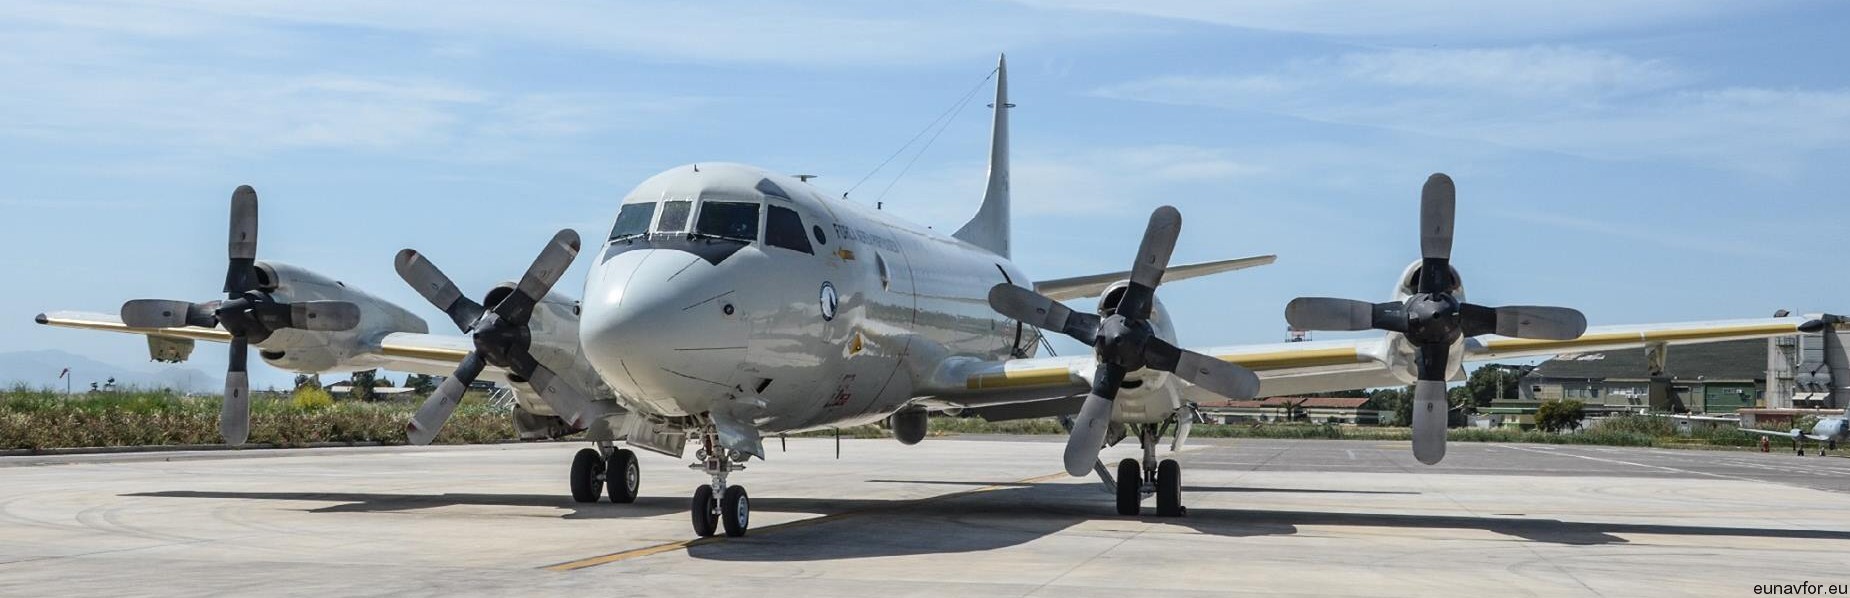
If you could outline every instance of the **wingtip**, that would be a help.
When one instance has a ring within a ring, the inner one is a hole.
[[[40,313],[35,316],[34,320],[36,324],[44,325],[49,323],[49,319],[46,313]]]

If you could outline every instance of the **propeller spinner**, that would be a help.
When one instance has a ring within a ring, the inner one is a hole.
[[[1579,337],[1587,327],[1583,314],[1571,308],[1530,306],[1487,307],[1460,301],[1456,295],[1459,286],[1450,265],[1455,211],[1455,185],[1447,175],[1438,172],[1430,176],[1422,191],[1420,244],[1422,256],[1414,292],[1403,301],[1376,303],[1324,297],[1299,297],[1288,304],[1285,317],[1293,328],[1305,330],[1348,331],[1373,329],[1402,334],[1415,348],[1416,376],[1412,426],[1416,459],[1427,464],[1437,464],[1445,454],[1447,415],[1446,380],[1451,369],[1450,350],[1461,338],[1492,334],[1531,339],[1570,340]]]
[[[466,387],[490,364],[505,368],[510,374],[524,380],[553,404],[577,404],[589,400],[540,362],[530,352],[531,335],[528,325],[534,310],[574,260],[580,248],[580,238],[568,228],[557,233],[536,258],[512,292],[506,293],[493,307],[486,307],[464,296],[452,280],[416,250],[404,249],[397,255],[395,267],[400,276],[421,295],[448,315],[462,332],[471,335],[475,348],[467,354],[450,377],[426,400],[406,427],[410,442],[421,445],[431,442],[459,405]]]
[[[249,436],[249,387],[247,361],[249,344],[263,342],[278,330],[340,331],[352,329],[360,323],[360,309],[356,304],[343,301],[319,301],[281,302],[261,284],[256,259],[258,224],[258,198],[253,188],[246,185],[235,189],[231,202],[228,251],[229,263],[223,291],[229,296],[226,300],[201,303],[174,300],[144,299],[127,301],[121,308],[121,317],[125,325],[136,328],[210,327],[221,326],[231,335],[230,355],[220,421],[221,435],[229,445],[243,444]]]
[[[1163,205],[1152,214],[1123,295],[1115,309],[1107,314],[1082,313],[1028,289],[1005,283],[991,288],[988,302],[996,312],[1046,330],[1060,332],[1094,348],[1097,364],[1090,393],[1073,423],[1063,460],[1068,474],[1081,477],[1091,472],[1102,449],[1117,392],[1128,374],[1146,368],[1173,373],[1186,381],[1232,399],[1252,398],[1259,390],[1258,376],[1243,367],[1175,346],[1157,336],[1149,320],[1155,307],[1154,294],[1166,270],[1181,228],[1181,216],[1175,208]]]

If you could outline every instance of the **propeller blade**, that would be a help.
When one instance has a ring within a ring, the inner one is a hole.
[[[1118,304],[1117,311],[1129,318],[1141,320],[1149,318],[1154,306],[1154,292],[1165,274],[1181,229],[1181,215],[1174,207],[1165,205],[1154,210],[1148,223],[1130,274],[1130,282]]]
[[[573,261],[580,248],[579,236],[573,229],[565,229],[558,232],[536,258],[528,270],[524,273],[515,290],[492,308],[497,315],[512,324],[526,324],[534,306],[543,299]]]
[[[554,410],[572,429],[584,429],[583,416],[590,410],[592,399],[575,386],[536,360],[528,373],[524,374],[529,384]]]
[[[1149,368],[1170,372],[1196,386],[1232,400],[1250,399],[1259,393],[1260,381],[1256,374],[1244,367],[1196,352],[1178,348],[1160,339],[1152,338],[1146,346],[1146,362]]]
[[[1429,465],[1437,464],[1443,459],[1446,449],[1446,435],[1449,413],[1449,405],[1446,395],[1446,383],[1442,381],[1420,380],[1415,383],[1412,427],[1414,456],[1422,463]]]
[[[407,435],[410,442],[417,445],[429,444],[458,407],[465,391],[485,367],[485,360],[479,352],[471,351],[464,358],[451,377],[445,379],[421,406],[407,426]]]
[[[1095,314],[1074,311],[1059,302],[1028,289],[1003,282],[991,288],[988,297],[989,304],[996,312],[1035,327],[1063,334],[1088,345],[1094,345],[1101,319]]]
[[[219,424],[221,435],[228,445],[243,445],[249,437],[249,384],[247,366],[248,342],[243,338],[234,336],[230,343],[230,356]]]
[[[1450,260],[1453,241],[1456,190],[1454,183],[1450,177],[1442,173],[1435,173],[1429,177],[1422,190],[1420,222],[1421,230],[1421,249],[1423,258]]]
[[[121,308],[120,315],[125,325],[134,328],[169,328],[187,326],[212,327],[218,323],[209,306],[200,305],[184,301],[152,299],[140,299],[126,302]]]
[[[235,190],[231,200],[228,242],[228,253],[229,263],[224,292],[234,294],[254,289],[256,285],[255,261],[258,235],[258,201],[254,188],[243,184]]]
[[[1347,299],[1320,297],[1300,297],[1291,301],[1286,307],[1286,318],[1290,326],[1299,330],[1352,331],[1375,329],[1397,332],[1405,332],[1407,327],[1404,304],[1397,302],[1371,303]]]
[[[358,305],[344,301],[303,301],[289,304],[289,327],[302,330],[321,331],[339,331],[350,330],[358,326],[361,318],[361,311]]]
[[[1585,316],[1577,310],[1569,308],[1536,306],[1506,306],[1494,308],[1467,303],[1461,306],[1461,324],[1464,335],[1471,336],[1494,334],[1519,338],[1549,340],[1572,340],[1582,335],[1587,327]]]
[[[403,249],[395,257],[395,269],[403,280],[428,301],[448,315],[461,331],[469,331],[485,310],[481,305],[466,297],[448,276],[415,249]]]
[[[1091,472],[1101,450],[1109,428],[1116,393],[1123,381],[1125,373],[1121,367],[1107,363],[1100,363],[1095,373],[1092,393],[1088,396],[1079,413],[1075,416],[1064,453],[1064,465],[1067,472],[1074,477],[1083,477]]]
[[[1181,215],[1175,207],[1165,205],[1158,208],[1151,215],[1130,275],[1131,282],[1152,288],[1159,286],[1169,263],[1181,229]]]

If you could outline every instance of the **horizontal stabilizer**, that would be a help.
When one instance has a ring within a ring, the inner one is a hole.
[[[1130,271],[1107,273],[1034,282],[1034,291],[1051,299],[1062,301],[1079,298],[1097,296],[1113,283],[1129,279]],[[1162,282],[1171,282],[1270,264],[1276,260],[1275,254],[1199,263],[1169,267],[1162,277]]]

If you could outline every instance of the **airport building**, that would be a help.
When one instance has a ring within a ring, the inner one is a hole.
[[[1831,376],[1825,363],[1826,345],[1822,332],[1764,340],[1746,340],[1670,347],[1661,353],[1643,349],[1563,355],[1543,362],[1522,377],[1520,398],[1493,402],[1490,412],[1511,415],[1532,414],[1542,401],[1569,399],[1583,401],[1591,416],[1644,410],[1728,415],[1740,412],[1803,409],[1843,410],[1846,406],[1831,397]]]

